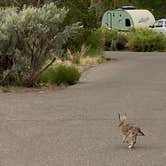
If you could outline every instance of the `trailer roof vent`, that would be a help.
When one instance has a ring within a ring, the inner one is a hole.
[[[137,7],[135,6],[122,6],[118,9],[131,10],[137,9]]]

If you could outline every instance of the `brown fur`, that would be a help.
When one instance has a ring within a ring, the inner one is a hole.
[[[122,114],[118,114],[119,120],[119,125],[118,125],[121,129],[121,130],[123,137],[123,141],[121,142],[126,143],[127,143],[129,148],[133,148],[136,143],[137,137],[138,136],[143,136],[145,135],[141,130],[139,127],[136,127],[126,123],[126,114],[120,115]],[[130,136],[131,140],[130,142],[127,140]]]

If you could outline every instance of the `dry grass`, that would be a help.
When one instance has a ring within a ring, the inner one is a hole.
[[[80,60],[79,64],[75,64],[79,70],[81,72],[85,71],[87,69],[96,65],[107,61],[107,59],[106,59],[102,56],[97,56],[93,57],[87,56],[84,57],[83,55],[81,58],[80,56]],[[61,64],[66,64],[70,65],[74,64],[72,62],[72,60],[61,61],[59,58],[54,64],[54,65]]]
[[[81,72],[82,72],[87,69],[96,65],[102,63],[106,61],[104,58],[104,57],[99,56],[93,57],[88,57],[88,56],[84,58],[81,58],[80,63],[78,66],[78,68],[80,71]]]

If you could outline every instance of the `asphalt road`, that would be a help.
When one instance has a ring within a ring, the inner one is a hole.
[[[140,53],[118,52],[107,52],[106,55],[115,59],[115,60],[90,69],[83,74],[79,84],[62,90],[54,91],[19,93],[0,93],[0,166],[164,166],[166,163],[166,53]],[[121,143],[121,137],[119,129],[117,126],[118,120],[117,116],[118,112],[126,112],[128,116],[129,122],[136,124],[142,128],[146,135],[145,137],[139,137],[135,149],[129,150],[126,145]]]

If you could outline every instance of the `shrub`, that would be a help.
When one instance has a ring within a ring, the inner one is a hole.
[[[48,67],[50,68],[46,68],[48,69],[44,71],[41,76],[40,81],[44,83],[50,83],[48,82],[52,83],[55,82],[56,78],[56,74],[55,69],[54,67]]]
[[[78,70],[75,66],[71,65],[72,66],[68,65],[66,65],[60,64],[55,67],[50,67],[43,73],[41,77],[41,81],[45,83],[58,84],[56,85],[65,84],[72,85],[76,83],[79,79],[80,78],[80,74]]]
[[[118,31],[116,30],[109,30],[106,26],[105,28],[105,43],[104,47],[105,45],[105,50],[111,50],[112,44],[112,40],[115,39],[118,34]]]
[[[142,52],[151,51],[164,51],[166,47],[166,38],[164,34],[157,32],[153,30],[147,29],[142,29],[142,28],[140,29],[132,30],[129,35],[128,40],[128,45],[129,49],[130,49],[134,51],[144,51]]]
[[[0,29],[0,64],[7,64],[10,58],[10,68],[1,67],[0,72],[0,84],[14,84],[17,82],[22,85],[29,86],[35,86],[37,83],[41,73],[49,66],[55,61],[57,56],[61,56],[63,53],[63,47],[65,43],[74,36],[79,28],[79,24],[74,24],[70,26],[64,26],[64,19],[68,11],[64,8],[59,8],[53,3],[48,4],[40,8],[30,7],[25,8],[18,13],[16,9],[12,8],[6,9],[0,9],[0,22],[1,20]],[[47,60],[50,60],[50,64],[48,66],[44,66]],[[6,71],[9,71],[7,75],[3,76]],[[13,75],[15,77],[13,80]]]
[[[105,38],[104,33],[104,29],[102,28],[97,29],[93,30],[89,36],[88,36],[86,41],[86,45],[90,47],[90,50],[87,52],[89,53],[93,52],[94,54],[99,51],[99,52],[103,50]]]
[[[91,33],[87,38],[86,45],[90,46],[90,48],[88,52],[88,55],[94,55],[100,53],[104,50],[121,50],[125,48],[126,48],[127,42],[127,37],[126,33],[122,32],[117,32],[119,31],[112,29],[114,30],[109,30],[109,29],[105,27],[101,27],[101,28],[95,30],[91,32]]]
[[[111,30],[107,28],[105,28],[105,50],[121,50],[125,48],[127,43],[127,37],[126,33],[117,31],[118,30],[111,29],[113,30]]]
[[[118,31],[117,36],[115,36],[112,40],[111,46],[111,50],[115,50],[114,51],[118,50],[122,50],[126,48],[127,46],[128,39],[127,38],[127,33],[123,32],[119,32]]]

